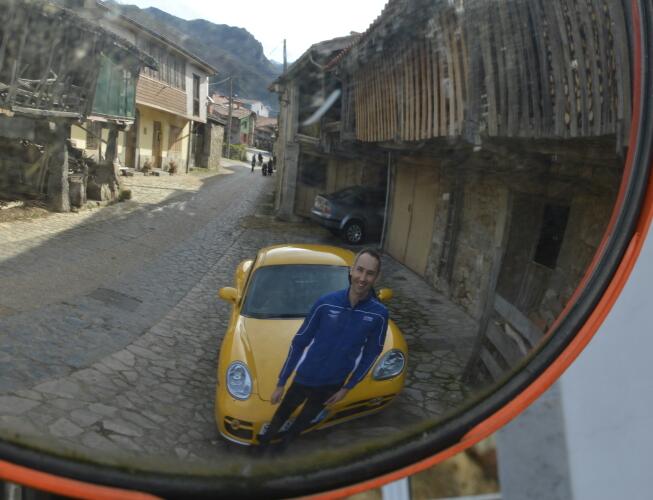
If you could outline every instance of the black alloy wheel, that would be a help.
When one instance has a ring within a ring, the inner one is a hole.
[[[342,233],[343,237],[347,243],[355,245],[363,243],[365,236],[364,227],[362,222],[357,220],[353,220],[348,222],[343,229]]]

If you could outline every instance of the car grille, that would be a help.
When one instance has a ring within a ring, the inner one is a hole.
[[[239,420],[229,417],[225,417],[224,421],[224,425],[227,432],[235,437],[251,440],[253,437],[253,423],[245,421]]]
[[[382,407],[391,401],[394,397],[394,395],[388,395],[361,401],[352,404],[335,414],[330,418],[328,420],[329,422],[372,410]]]

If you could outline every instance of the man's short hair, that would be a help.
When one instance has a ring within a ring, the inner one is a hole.
[[[367,254],[374,258],[377,262],[377,274],[380,274],[381,270],[381,254],[373,248],[364,248],[357,253],[354,260],[354,266],[360,256]]]

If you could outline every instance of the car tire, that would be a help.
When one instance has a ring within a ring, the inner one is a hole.
[[[362,222],[357,220],[354,220],[347,222],[342,231],[342,236],[347,243],[354,245],[360,244],[364,242],[365,238],[365,234],[364,227]]]

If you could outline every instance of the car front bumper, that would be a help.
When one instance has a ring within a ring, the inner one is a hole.
[[[244,445],[254,445],[258,444],[257,436],[266,430],[278,406],[261,399],[255,393],[246,401],[235,400],[224,391],[218,389],[216,394],[215,419],[220,434],[229,441]],[[372,381],[368,377],[353,389],[344,400],[323,412],[304,433],[375,413],[383,409],[396,397],[403,387],[405,379],[405,369],[401,374],[391,379],[379,381]],[[294,420],[300,411],[298,408],[291,416],[290,421]]]
[[[329,218],[322,213],[317,211],[313,209],[311,212],[311,219],[321,225],[330,229],[341,229],[342,220],[340,219]]]

